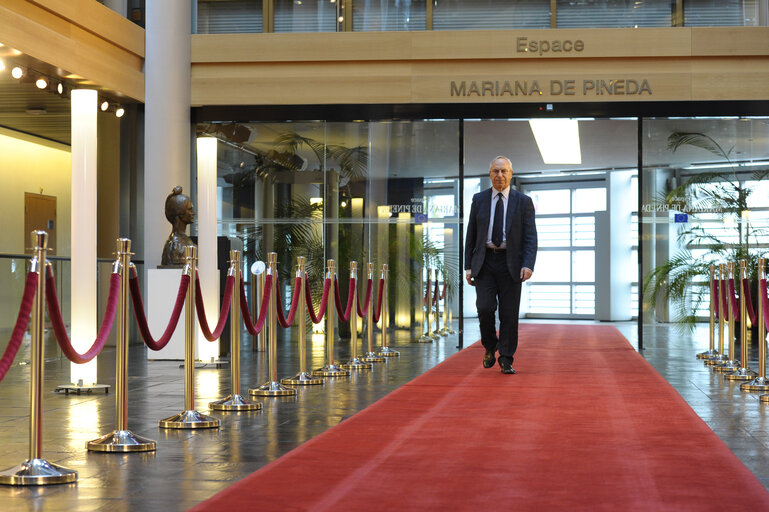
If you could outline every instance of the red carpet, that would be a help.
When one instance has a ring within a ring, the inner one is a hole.
[[[502,375],[498,369],[482,369],[482,347],[476,343],[374,404],[192,509],[196,510],[354,511],[449,510],[555,510],[660,511],[769,510],[769,494],[752,474],[670,386],[630,345],[615,328],[608,326],[523,324],[516,364],[517,375]]]

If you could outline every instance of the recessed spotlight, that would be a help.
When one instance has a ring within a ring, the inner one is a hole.
[[[123,116],[125,112],[123,108],[122,107],[118,107],[115,113],[116,117],[120,118],[121,117]]]
[[[343,16],[339,16],[338,18],[338,22],[341,23],[344,21],[344,17]]]
[[[6,68],[4,61],[1,58],[0,60],[0,71],[4,71]]]
[[[109,102],[105,100],[100,105],[100,110],[103,111],[103,112],[108,110],[109,106]]]
[[[36,80],[35,84],[38,89],[45,89],[48,87],[48,83],[46,79],[42,77]]]
[[[15,66],[11,71],[11,76],[16,79],[20,79],[24,74],[24,69],[18,66]]]
[[[61,95],[65,94],[64,93],[64,87],[62,83],[61,82],[57,84],[57,92]]]

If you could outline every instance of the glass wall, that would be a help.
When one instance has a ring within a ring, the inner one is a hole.
[[[418,285],[424,267],[438,268],[446,286],[452,315],[458,317],[457,286],[459,275],[459,204],[458,121],[355,122],[351,123],[308,122],[220,124],[198,125],[198,132],[219,137],[220,233],[243,243],[247,269],[254,260],[265,260],[268,252],[277,252],[284,299],[288,299],[297,256],[307,257],[307,271],[317,301],[320,295],[325,265],[329,259],[335,260],[343,301],[347,291],[350,261],[358,262],[360,293],[365,291],[366,263],[373,262],[377,281],[383,264],[389,265],[390,323],[403,340],[421,335],[422,324],[421,309],[423,294]]]
[[[333,0],[197,0],[197,33],[242,33],[267,31],[286,32],[465,30],[495,30],[561,28],[624,28],[690,26],[758,26],[766,0],[657,0],[635,1],[600,0],[521,0],[514,2],[502,0]]]
[[[641,217],[642,270],[645,287],[644,322],[648,325],[671,322],[688,323],[707,320],[709,313],[708,273],[710,265],[733,262],[739,269],[739,260],[746,260],[755,298],[757,259],[769,254],[769,135],[769,118],[652,118],[643,120],[644,139]]]

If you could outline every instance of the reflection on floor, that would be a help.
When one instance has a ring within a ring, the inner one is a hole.
[[[115,394],[67,395],[53,393],[55,386],[68,380],[69,366],[65,359],[53,358],[46,363],[42,453],[47,460],[79,471],[78,483],[27,488],[0,486],[1,510],[91,511],[185,510],[351,415],[455,353],[460,339],[457,333],[428,344],[414,343],[403,333],[391,344],[402,356],[340,380],[327,379],[325,385],[302,388],[295,399],[262,399],[264,410],[250,413],[211,413],[223,423],[218,430],[179,431],[158,429],[158,420],[183,410],[183,371],[178,362],[162,361],[147,362],[144,350],[138,346],[130,347],[128,423],[134,433],[157,440],[158,448],[154,453],[119,454],[91,453],[84,449],[85,442],[115,429]],[[644,355],[768,488],[769,486],[769,425],[765,408],[754,394],[744,393],[695,359],[695,354],[707,348],[707,331],[699,331],[693,336],[681,336],[668,326],[649,327],[644,330]],[[14,466],[29,457],[29,366],[14,366],[0,385],[0,471]],[[209,402],[229,394],[229,368],[208,368],[196,370],[196,401],[199,411],[205,411]],[[249,338],[244,336],[242,371],[243,393],[266,380],[267,364],[264,354],[251,352]],[[296,374],[298,363],[295,344],[286,339],[280,342],[279,376]],[[99,359],[99,382],[114,385],[115,350],[107,350]],[[324,365],[323,337],[310,342],[308,367],[314,368]],[[479,339],[477,320],[466,320],[463,341],[466,346]],[[637,325],[631,322],[615,324],[633,345],[637,346]],[[336,360],[343,363],[350,355],[346,343],[338,344]],[[522,340],[517,358],[526,357],[525,344],[537,340]]]

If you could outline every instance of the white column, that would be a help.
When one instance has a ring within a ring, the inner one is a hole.
[[[191,3],[187,0],[146,1],[146,11],[145,108],[144,225],[144,252],[145,269],[155,268],[160,262],[164,243],[172,229],[164,215],[165,198],[176,185],[181,185],[187,195],[193,196],[190,187],[190,159],[191,147],[190,104],[190,45]]]
[[[97,335],[97,210],[97,111],[98,95],[96,90],[83,89],[71,91],[71,339],[73,348],[81,354],[90,348]],[[97,373],[97,363],[95,359],[85,365],[71,364],[71,383],[88,386],[96,383]]]
[[[209,326],[213,329],[220,310],[219,297],[219,284],[217,264],[217,139],[212,137],[199,137],[197,141],[197,189],[198,193],[197,216],[198,250],[198,271],[201,283],[202,296],[208,318]],[[198,359],[206,362],[218,359],[219,351],[217,342],[209,342],[200,334],[198,340]]]

